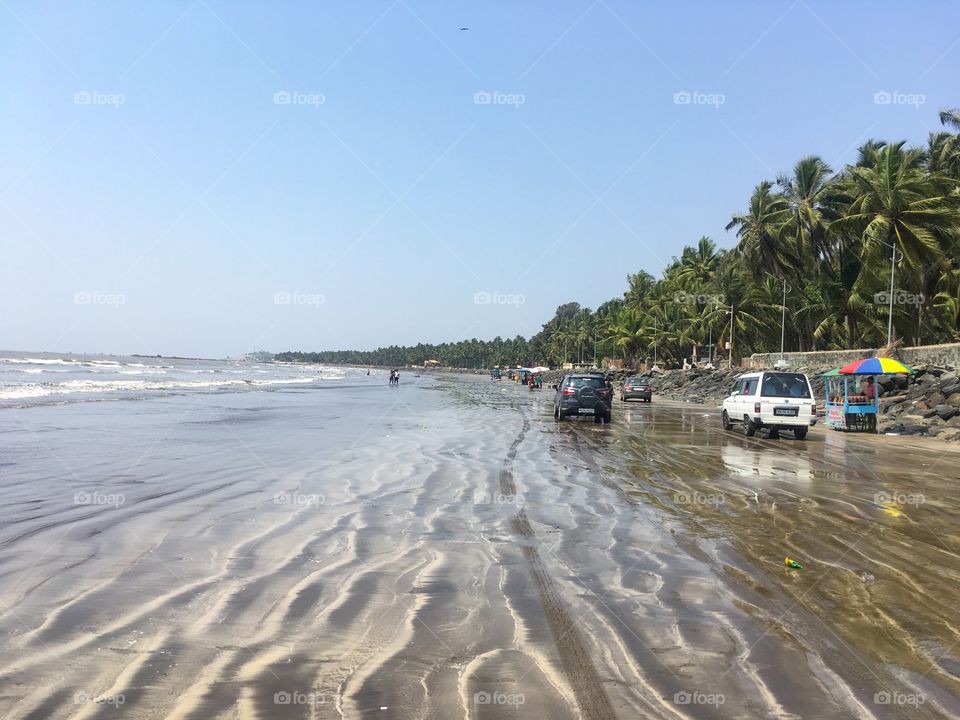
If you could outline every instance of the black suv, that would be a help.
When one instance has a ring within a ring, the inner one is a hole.
[[[596,423],[611,421],[611,409],[612,391],[603,374],[595,373],[575,373],[566,375],[557,386],[554,404],[555,419],[559,421],[574,415],[592,416]]]

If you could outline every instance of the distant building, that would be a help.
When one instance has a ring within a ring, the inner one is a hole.
[[[242,361],[257,362],[268,362],[274,360],[274,354],[267,351],[259,350],[253,352],[247,353],[242,356]]]

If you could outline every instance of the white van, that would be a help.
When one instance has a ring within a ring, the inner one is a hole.
[[[816,403],[808,377],[804,373],[773,371],[762,371],[741,375],[736,381],[728,397],[724,399],[722,406],[722,421],[724,429],[730,430],[734,423],[739,423],[745,435],[752,436],[760,429],[767,428],[772,439],[778,437],[780,430],[791,430],[797,439],[804,439],[810,426],[815,425],[817,420]]]

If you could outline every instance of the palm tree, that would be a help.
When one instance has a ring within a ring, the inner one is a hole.
[[[932,174],[940,174],[960,180],[960,108],[949,110],[942,110],[939,114],[940,121],[943,126],[952,128],[956,133],[945,132],[930,133],[928,147],[928,158],[927,170]]]
[[[946,249],[957,239],[960,220],[960,205],[948,195],[957,184],[923,172],[925,154],[919,149],[907,148],[901,143],[883,145],[866,165],[850,167],[843,180],[844,190],[853,199],[843,215],[831,224],[831,230],[850,233],[859,239],[859,248],[867,273],[875,275],[883,266],[892,246],[902,252],[906,268],[914,273],[916,279],[931,269],[942,267]]]
[[[832,169],[818,156],[807,156],[795,164],[792,174],[779,176],[777,182],[781,188],[790,212],[790,217],[783,229],[784,233],[792,239],[794,256],[801,260],[809,258],[827,259],[831,255],[827,237],[828,218],[831,203],[835,200],[835,192],[831,182]],[[795,277],[800,285],[803,281],[803,270],[806,263],[798,263],[795,267]]]
[[[684,247],[679,262],[678,279],[692,287],[702,288],[710,282],[724,257],[725,252],[718,250],[716,244],[708,237],[704,236],[699,239],[696,247]]]
[[[754,272],[755,279],[759,279],[764,271],[781,276],[786,274],[799,260],[792,251],[781,242],[781,228],[790,219],[790,208],[784,196],[772,191],[774,185],[769,181],[762,181],[753,191],[746,214],[735,214],[727,225],[726,230],[737,228],[736,234],[739,239],[737,251]]]
[[[904,142],[881,145],[862,165],[850,167],[841,181],[843,191],[851,200],[843,215],[831,223],[830,230],[850,239],[861,264],[853,290],[864,296],[888,288],[891,255],[898,252],[903,257],[898,275],[903,286],[910,288],[919,296],[919,291],[929,291],[940,275],[951,268],[951,249],[960,237],[960,203],[949,193],[956,189],[956,182],[925,171],[927,157],[921,149],[904,147]]]

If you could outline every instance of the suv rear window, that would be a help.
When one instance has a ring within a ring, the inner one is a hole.
[[[567,383],[568,386],[578,388],[588,387],[599,388],[606,388],[606,383],[602,378],[596,377],[580,377],[578,378],[570,378]]]
[[[761,392],[761,397],[773,397],[810,398],[809,388],[806,377],[802,374],[796,373],[771,373],[764,376]]]

